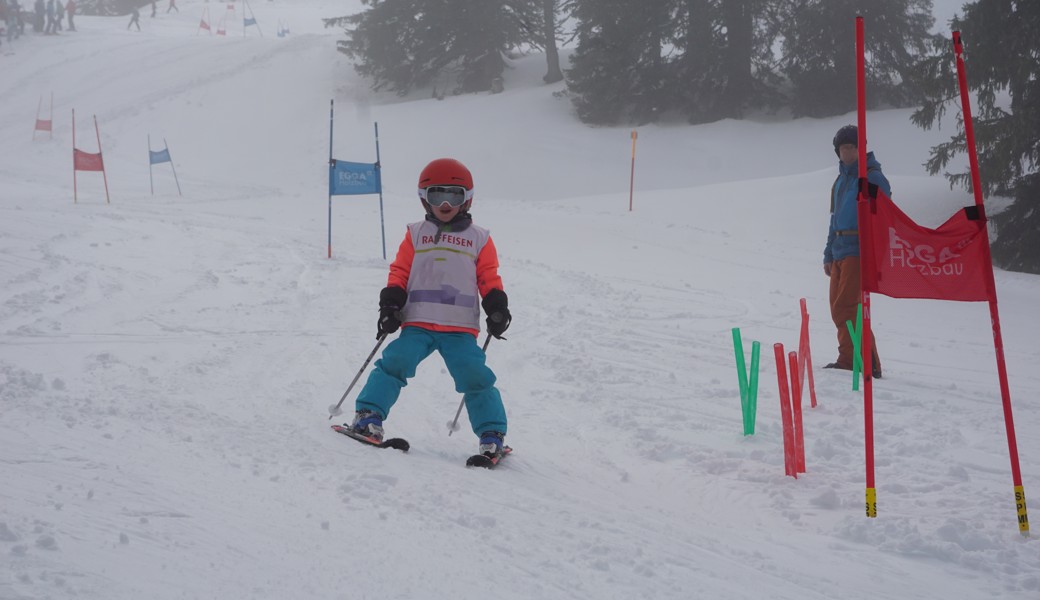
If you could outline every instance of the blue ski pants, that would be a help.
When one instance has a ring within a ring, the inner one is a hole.
[[[399,337],[387,345],[356,401],[356,408],[376,411],[386,418],[408,380],[415,375],[417,366],[435,350],[439,352],[455,384],[456,391],[462,394],[473,432],[478,435],[487,431],[507,432],[507,419],[499,391],[493,386],[497,378],[486,364],[486,355],[478,345],[475,336],[468,333],[438,332],[411,326],[403,328]]]

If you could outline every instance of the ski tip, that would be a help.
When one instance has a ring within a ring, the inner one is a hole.
[[[480,467],[490,469],[494,468],[504,457],[512,452],[512,448],[505,446],[501,455],[492,457],[482,454],[473,455],[468,458],[466,462],[466,467]]]
[[[490,468],[494,467],[497,462],[491,458],[484,455],[473,455],[468,458],[466,462],[466,467],[475,467]]]
[[[404,452],[408,452],[410,448],[410,445],[408,441],[402,438],[392,438],[382,442],[381,446],[396,449]]]

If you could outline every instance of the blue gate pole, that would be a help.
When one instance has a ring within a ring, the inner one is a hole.
[[[152,165],[150,145],[150,134],[148,134],[148,145],[149,167],[150,185],[151,195],[154,196],[154,184],[152,172]]]
[[[179,185],[179,181],[176,172],[175,167],[169,152],[168,144],[165,138],[163,138],[164,144],[166,151],[168,157],[170,157],[170,162],[173,173],[177,187],[179,196],[182,196],[181,189]]]
[[[330,99],[330,132],[329,155],[329,181],[328,212],[328,225],[327,258],[331,258],[331,230],[332,208],[332,181],[334,166],[334,161],[332,157],[333,145],[333,120],[334,100]]]
[[[383,203],[382,185],[381,178],[381,169],[379,143],[378,122],[374,122],[376,152],[377,154],[377,161],[375,165],[377,179],[377,183],[379,190],[380,214],[380,220],[382,240],[383,259],[386,260],[385,225],[384,226]]]

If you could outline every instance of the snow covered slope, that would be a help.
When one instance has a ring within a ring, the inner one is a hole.
[[[829,138],[853,117],[640,127],[633,212],[628,210],[629,128],[585,128],[540,79],[545,65],[537,55],[516,60],[503,94],[450,97],[442,101],[371,94],[334,48],[339,32],[321,28],[320,17],[354,12],[361,2],[257,3],[253,8],[266,37],[195,35],[204,8],[223,5],[185,0],[180,13],[142,19],[143,33],[125,31],[126,18],[79,18],[77,33],[22,38],[0,60],[0,534],[0,598],[708,598],[719,599],[1040,598],[1040,544],[1019,535],[986,306],[874,297],[874,321],[886,374],[874,387],[879,518],[863,517],[863,398],[846,374],[816,369],[818,408],[805,410],[807,474],[784,478],[773,343],[797,344],[799,298],[807,297],[816,367],[832,359],[835,347],[820,264],[835,163]],[[336,198],[332,260],[326,258],[328,100],[336,99],[336,158],[373,161],[372,121],[380,122],[387,249],[392,256],[407,224],[423,216],[414,189],[417,173],[432,158],[451,155],[470,165],[476,177],[475,218],[494,234],[515,319],[505,341],[492,341],[488,353],[509,413],[513,456],[495,472],[467,470],[462,463],[477,447],[468,430],[446,436],[459,398],[438,356],[425,361],[385,425],[414,446],[407,455],[364,447],[330,431],[327,415],[375,343],[376,299],[387,278],[375,197]],[[1026,493],[1040,497],[1039,278],[998,271],[997,284]],[[971,198],[922,172],[928,149],[950,131],[921,132],[902,110],[869,114],[869,138],[903,208],[923,224],[936,226]],[[764,344],[757,433],[743,437],[730,328]],[[76,108],[78,147],[95,150],[92,116],[97,114],[112,200],[106,205],[101,175],[79,173],[79,203],[73,204],[70,116]],[[146,136],[168,141],[185,196],[178,197],[168,165],[155,166],[156,196],[149,194]],[[35,105],[54,91],[54,139],[30,140]],[[279,19],[291,29],[287,38],[273,36]]]

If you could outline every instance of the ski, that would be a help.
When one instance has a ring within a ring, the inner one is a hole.
[[[380,448],[392,448],[406,452],[410,449],[410,445],[408,441],[402,438],[392,438],[381,441],[377,439],[357,433],[351,427],[343,425],[332,425],[331,428],[335,431],[351,438],[365,444]]]
[[[480,467],[489,469],[493,469],[503,458],[512,452],[512,448],[505,446],[501,454],[491,457],[484,454],[477,454],[469,457],[466,462],[466,467]]]

